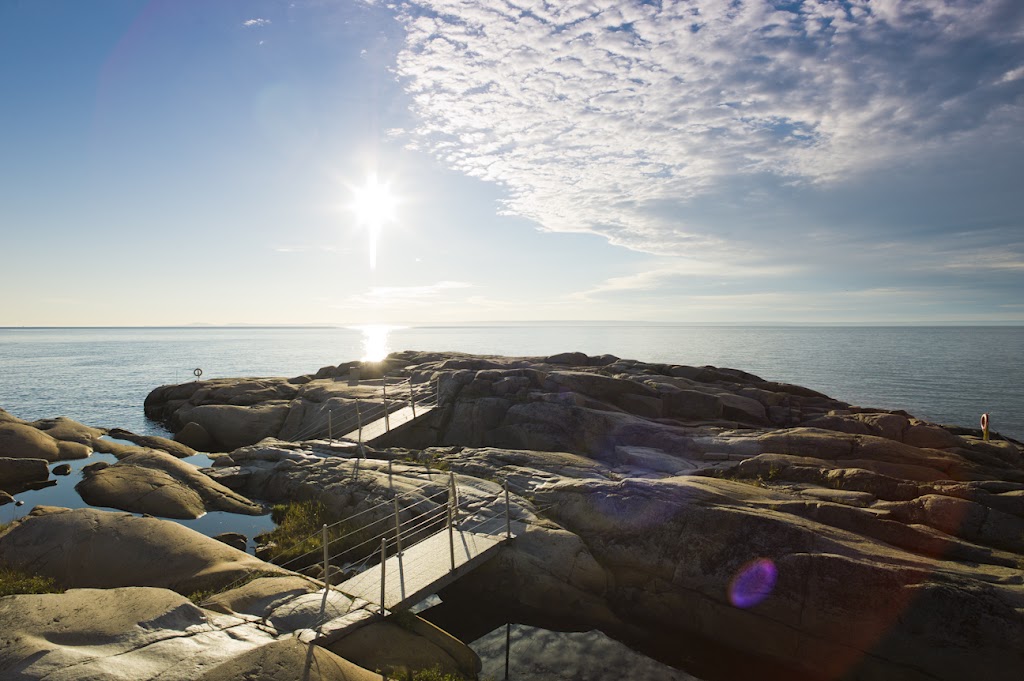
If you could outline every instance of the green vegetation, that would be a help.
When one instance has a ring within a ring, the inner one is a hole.
[[[322,501],[316,500],[307,500],[275,505],[272,509],[272,518],[278,526],[272,531],[259,536],[257,541],[264,545],[273,545],[268,555],[271,562],[297,571],[322,561],[322,528],[324,524],[332,525]],[[381,536],[393,529],[390,516],[362,526],[346,522],[334,523],[328,533],[329,549],[333,561],[356,561],[379,551]]]
[[[400,610],[392,613],[388,619],[391,622],[408,631],[412,630],[417,616],[408,610]]]
[[[323,525],[327,523],[325,506],[318,500],[307,500],[273,505],[271,513],[272,520],[278,525],[275,529],[258,537],[260,543],[274,545],[270,558],[273,563],[281,564],[307,553],[311,553],[311,559],[302,563],[299,568],[317,562],[316,551],[323,548],[320,531]]]
[[[0,597],[9,595],[24,594],[63,593],[64,589],[57,587],[53,579],[37,575],[33,575],[11,567],[0,566]]]
[[[431,668],[419,670],[413,673],[412,677],[412,681],[466,681],[464,676],[460,674],[444,672],[439,665]]]
[[[215,594],[214,589],[206,589],[204,590],[197,590],[188,595],[188,599],[197,606]]]
[[[737,471],[736,467],[725,470],[720,469],[713,472],[710,476],[716,478],[749,485],[762,488],[770,488],[769,483],[776,480],[782,474],[782,468],[775,464],[771,464],[766,474],[759,474],[753,477],[742,477]]]

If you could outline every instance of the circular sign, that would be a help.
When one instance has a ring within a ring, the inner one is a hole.
[[[989,417],[988,413],[982,413],[980,422],[982,430],[987,430],[989,423]]]
[[[203,372],[201,368],[198,368],[194,369],[193,373],[197,378],[201,377],[201,376]]]

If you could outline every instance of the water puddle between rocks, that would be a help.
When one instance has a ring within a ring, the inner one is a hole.
[[[84,501],[75,489],[75,485],[82,479],[82,468],[101,461],[112,465],[118,461],[115,455],[95,452],[87,458],[75,460],[53,462],[49,466],[51,472],[48,486],[24,491],[14,495],[16,500],[25,502],[22,506],[9,504],[0,508],[0,523],[5,523],[24,516],[37,506],[43,505],[70,508],[88,508],[92,506]],[[252,553],[254,548],[253,536],[272,530],[275,526],[269,514],[261,516],[252,516],[223,512],[210,512],[197,519],[163,519],[176,522],[208,536],[213,536],[226,532],[238,532],[248,537],[248,552]],[[212,466],[212,460],[208,455],[200,453],[180,460],[202,468]],[[53,468],[63,464],[70,465],[71,471],[66,475],[54,475]],[[104,439],[131,445],[128,441],[105,437]],[[121,511],[117,509],[104,507],[95,507],[104,510]]]

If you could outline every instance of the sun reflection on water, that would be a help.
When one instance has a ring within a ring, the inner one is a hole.
[[[380,362],[391,352],[389,341],[390,332],[403,328],[399,326],[371,324],[353,327],[364,335],[362,341],[364,354],[360,361],[369,362]]]

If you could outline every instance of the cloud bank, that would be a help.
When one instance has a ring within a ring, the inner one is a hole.
[[[411,0],[397,5],[407,36],[396,70],[413,102],[418,124],[406,132],[411,147],[425,151],[466,174],[502,184],[509,192],[505,210],[534,220],[546,230],[599,233],[616,245],[665,256],[744,257],[744,247],[766,241],[758,226],[772,227],[787,216],[753,216],[737,208],[734,227],[696,217],[695,207],[709,197],[771,207],[771,191],[827,191],[897,165],[910,167],[983,145],[1020,147],[1024,85],[1024,4],[1016,0],[688,0],[587,0],[583,2],[528,0]],[[1015,267],[1020,254],[987,259],[988,267]]]

